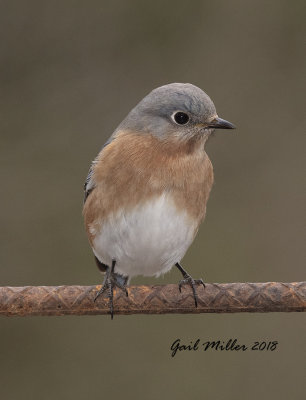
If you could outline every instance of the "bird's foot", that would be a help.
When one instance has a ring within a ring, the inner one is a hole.
[[[110,311],[111,319],[113,319],[114,310],[113,309],[113,290],[116,286],[117,287],[124,291],[127,297],[128,297],[127,285],[128,277],[124,277],[121,275],[114,272],[115,263],[115,259],[112,263],[112,267],[107,267],[103,283],[101,288],[97,293],[94,299],[94,303],[97,299],[97,298],[107,290],[107,296],[109,300],[109,307]]]
[[[183,276],[183,279],[179,281],[178,287],[179,285],[179,290],[181,293],[182,286],[187,284],[191,286],[193,294],[195,305],[196,308],[198,305],[198,298],[196,289],[196,285],[203,285],[204,289],[205,288],[205,284],[202,279],[193,279],[182,267],[178,262],[176,265],[177,267],[181,272]]]

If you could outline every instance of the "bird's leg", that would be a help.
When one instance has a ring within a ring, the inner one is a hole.
[[[116,264],[116,260],[112,260],[112,265],[111,267],[107,266],[105,275],[103,283],[101,288],[96,295],[94,299],[94,303],[100,295],[107,289],[108,289],[107,296],[109,300],[109,305],[111,317],[112,320],[113,318],[113,290],[116,286],[117,287],[124,291],[126,295],[127,296],[128,296],[128,292],[126,287],[128,280],[128,278],[114,272],[114,269]]]
[[[187,284],[191,286],[195,303],[195,307],[197,307],[198,303],[198,299],[196,291],[196,284],[204,285],[203,286],[205,289],[205,285],[202,279],[200,279],[194,280],[183,268],[179,263],[175,263],[176,266],[182,274],[183,275],[183,279],[179,281],[179,290],[181,293],[181,289],[183,285]]]

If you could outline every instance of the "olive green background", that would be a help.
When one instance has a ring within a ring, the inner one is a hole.
[[[305,52],[303,46],[305,7],[302,1],[38,1],[0,1],[1,127],[0,164],[1,195],[0,200],[0,284],[14,286],[30,285],[99,284],[102,278],[97,269],[84,231],[81,213],[83,196],[82,187],[90,164],[109,135],[135,104],[153,88],[169,82],[190,82],[204,89],[214,101],[220,116],[236,124],[237,131],[217,131],[206,147],[214,166],[215,183],[208,205],[206,220],[182,263],[195,278],[202,277],[209,282],[300,281],[305,279],[305,124]],[[0,318],[0,390],[2,399],[138,399],[201,399],[302,399],[305,395],[305,314],[265,314],[128,316],[90,317]],[[276,340],[280,343],[275,351],[219,352],[181,352],[171,359],[169,346],[178,337],[186,344],[200,337],[202,341],[235,338],[242,344],[251,345],[255,340],[264,341]],[[133,283],[176,283],[181,275],[173,270],[161,279],[138,277]]]

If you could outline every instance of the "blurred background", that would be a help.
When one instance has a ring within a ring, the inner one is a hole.
[[[208,205],[206,221],[182,263],[195,278],[201,277],[208,282],[300,281],[305,279],[305,52],[302,45],[306,14],[304,1],[153,1],[13,1],[0,1],[0,98],[0,177],[2,190],[0,200],[0,285],[5,286],[79,284],[89,285],[101,283],[102,278],[97,269],[84,231],[82,217],[83,185],[90,163],[108,137],[133,106],[155,87],[172,82],[190,82],[204,89],[215,102],[219,115],[238,125],[236,132],[218,131],[209,142],[206,149],[214,165],[215,183]],[[187,398],[232,399],[302,399],[305,394],[305,314],[270,314],[129,316],[101,317],[0,318],[0,373],[1,399],[67,399],[108,398],[183,399]],[[256,340],[279,340],[278,350],[272,352],[208,352],[180,353],[174,358],[170,358],[170,345],[177,337],[188,343],[200,337],[202,341],[234,338],[247,345]],[[177,283],[181,275],[174,269],[162,279],[137,277],[132,284]]]

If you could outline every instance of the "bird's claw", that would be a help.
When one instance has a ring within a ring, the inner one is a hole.
[[[196,285],[203,285],[204,289],[205,288],[205,284],[202,279],[199,279],[195,280],[188,274],[187,273],[184,277],[184,279],[180,280],[178,286],[179,286],[179,290],[181,293],[182,286],[186,284],[190,285],[192,289],[194,298],[195,306],[197,309],[198,303],[198,298],[196,290]]]
[[[114,312],[113,305],[113,290],[116,286],[117,287],[125,292],[125,293],[128,298],[128,291],[126,286],[127,282],[127,278],[122,284],[119,280],[119,276],[115,273],[108,270],[106,273],[101,289],[98,291],[94,298],[94,302],[96,302],[97,298],[102,294],[108,289],[107,297],[109,301],[109,307],[110,311],[111,319],[113,319]]]

